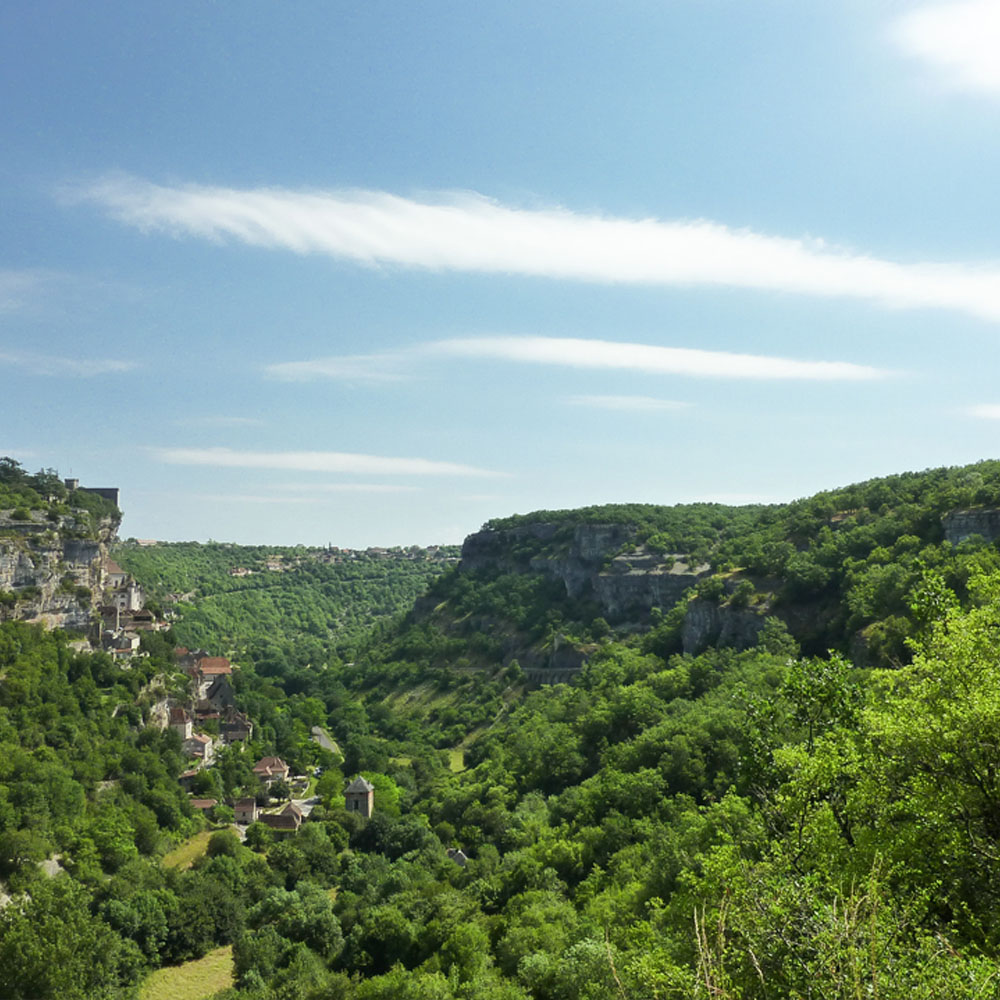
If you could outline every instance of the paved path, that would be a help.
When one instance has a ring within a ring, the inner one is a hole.
[[[340,753],[339,748],[337,744],[322,727],[314,726],[311,730],[313,740],[319,744],[322,748],[335,753]]]

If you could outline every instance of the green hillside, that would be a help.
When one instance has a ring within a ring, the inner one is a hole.
[[[311,778],[319,802],[297,833],[282,839],[255,823],[244,845],[220,830],[190,869],[162,866],[161,855],[205,825],[177,789],[177,737],[146,726],[154,677],[179,683],[168,653],[174,636],[146,637],[148,657],[124,672],[101,654],[70,653],[61,637],[17,624],[0,625],[0,735],[8,764],[0,807],[0,874],[16,903],[0,909],[0,995],[131,998],[147,972],[231,945],[235,983],[224,1000],[575,1000],[579,998],[955,998],[997,996],[1000,979],[1000,669],[995,651],[1000,610],[1000,552],[993,537],[1000,465],[983,464],[876,480],[781,507],[622,507],[543,513],[493,522],[466,543],[464,565],[438,575],[406,616],[385,618],[342,657],[333,643],[287,623],[265,644],[268,622],[213,632],[243,649],[234,678],[238,704],[256,723],[251,747],[230,747],[198,777],[198,792],[227,800],[253,789],[252,761],[276,753]],[[256,577],[313,594],[312,561],[266,570],[276,551],[212,547],[123,549],[150,590],[195,592],[178,606],[197,628],[220,628],[196,612],[226,583],[242,598]],[[344,810],[343,787],[360,771],[375,788],[375,813],[368,821]],[[752,624],[708,640],[691,625],[712,619]],[[343,761],[311,739],[317,724],[338,740]],[[64,873],[49,875],[35,862],[57,857]],[[680,587],[682,596],[668,606],[649,602]],[[261,573],[231,577],[232,561]]]
[[[179,642],[188,646],[228,650],[260,660],[322,663],[334,650],[350,649],[378,621],[407,610],[432,580],[441,575],[458,553],[456,546],[360,551],[234,545],[221,543],[163,543],[144,547],[133,542],[119,544],[113,552],[117,561],[144,584],[154,602],[180,615],[175,631]]]

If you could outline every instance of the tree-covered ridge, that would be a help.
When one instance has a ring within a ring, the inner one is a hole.
[[[357,642],[377,621],[409,609],[428,584],[442,574],[458,554],[457,546],[359,551],[188,542],[142,546],[128,542],[115,548],[115,559],[144,585],[155,603],[176,608],[181,617],[175,628],[178,640],[187,646],[229,650],[258,661],[324,662],[335,649],[345,650]]]
[[[691,566],[710,566],[713,576],[698,583],[697,596],[732,610],[748,607],[783,619],[807,651],[819,654],[833,648],[880,665],[908,659],[906,640],[917,627],[908,600],[925,569],[935,569],[961,597],[971,572],[1000,566],[992,540],[972,537],[956,547],[945,539],[944,519],[955,511],[1000,508],[1000,461],[984,461],[974,465],[889,476],[825,492],[784,505],[761,507],[727,507],[709,504],[683,505],[669,508],[640,505],[615,505],[556,512],[546,511],[488,522],[484,529],[499,533],[517,528],[511,547],[523,567],[540,557],[559,556],[581,525],[612,524],[629,526],[629,538],[622,549],[676,554]],[[528,530],[540,525],[556,525],[555,534]],[[679,642],[679,626],[673,640]]]
[[[796,550],[808,544],[822,527],[847,534],[860,523],[871,528],[867,534],[884,537],[912,534],[932,542],[941,539],[940,516],[959,508],[1000,506],[1000,461],[988,460],[967,466],[948,467],[883,477],[820,493],[785,504],[730,506],[710,502],[664,506],[644,504],[609,504],[566,510],[543,510],[489,520],[482,529],[496,531],[550,523],[564,529],[557,537],[563,541],[578,524],[622,524],[634,528],[633,544],[693,556],[695,562],[710,561],[715,568],[747,564],[764,569],[780,568],[788,558],[784,551],[763,556],[756,548],[769,542],[790,542]]]
[[[695,503],[664,506],[645,504],[611,504],[564,510],[542,510],[526,514],[491,519],[482,526],[484,531],[502,531],[539,525],[553,525],[558,529],[548,543],[555,546],[566,543],[580,524],[621,525],[630,528],[632,547],[644,546],[654,552],[689,554],[699,562],[706,561],[724,540],[742,538],[756,530],[781,508],[777,505],[755,505],[731,506],[715,503]]]
[[[57,524],[63,519],[72,518],[75,532],[84,536],[95,537],[101,522],[118,522],[120,515],[118,508],[110,501],[85,489],[69,490],[54,469],[42,469],[31,475],[15,460],[9,457],[0,457],[0,519],[4,522],[48,522]],[[0,535],[5,534],[5,524],[0,524]]]

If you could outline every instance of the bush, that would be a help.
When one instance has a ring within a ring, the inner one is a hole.
[[[730,605],[735,608],[745,608],[749,606],[753,599],[755,593],[755,589],[752,583],[748,580],[741,580],[735,589],[730,599]]]
[[[242,849],[239,837],[232,830],[222,830],[211,834],[205,853],[210,857],[225,856],[235,857],[239,855]]]

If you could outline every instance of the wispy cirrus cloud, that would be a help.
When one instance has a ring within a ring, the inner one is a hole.
[[[690,405],[689,403],[637,395],[574,395],[566,398],[566,402],[571,405],[615,411],[632,412],[654,412],[675,411],[686,408]]]
[[[996,0],[963,0],[956,2],[923,5],[900,16],[891,25],[891,35],[896,44],[907,54],[922,61],[934,71],[941,82],[950,89],[987,95],[996,98],[1000,96],[1000,2]]]
[[[0,350],[0,365],[7,365],[21,369],[33,375],[56,377],[90,377],[127,372],[139,367],[136,362],[119,359],[77,359],[45,355],[28,352]]]
[[[501,477],[502,473],[457,463],[419,458],[404,458],[329,451],[244,451],[221,447],[205,448],[164,448],[152,449],[154,456],[168,464],[310,472],[374,475]]]
[[[365,363],[373,373],[405,369],[408,377],[412,377],[416,364],[437,358],[458,358],[527,363],[584,369],[625,371],[653,375],[675,375],[701,378],[858,381],[881,379],[892,375],[889,371],[869,366],[837,361],[806,361],[762,355],[607,341],[598,339],[531,336],[495,336],[444,339],[413,347],[409,351],[365,356]],[[352,365],[344,366],[342,358],[328,357],[308,361],[284,362],[265,366],[265,373],[275,378],[291,381],[307,381],[321,379],[353,379]],[[593,399],[620,399],[625,397],[587,397]]]
[[[331,379],[349,382],[378,384],[405,381],[412,377],[412,372],[404,369],[408,362],[412,362],[414,353],[401,351],[376,354],[318,358],[313,360],[275,363],[265,367],[266,373],[272,377],[286,381],[310,381],[320,379]]]
[[[413,485],[393,484],[358,483],[303,484],[281,484],[277,488],[281,490],[293,492],[306,492],[311,494],[338,493],[359,493],[382,494],[421,492],[421,488]]]
[[[970,416],[981,419],[1000,420],[1000,404],[976,404],[966,408],[965,413]]]
[[[1000,267],[995,263],[901,263],[834,246],[818,239],[775,236],[704,220],[631,219],[577,213],[563,208],[529,209],[508,206],[474,193],[447,193],[419,200],[379,191],[299,191],[276,188],[241,189],[195,185],[165,186],[126,176],[112,176],[78,190],[74,196],[98,204],[123,223],[140,229],[333,257],[372,266],[392,265],[438,271],[508,274],[603,283],[726,287],[862,300],[899,308],[945,308],[996,321],[1000,320]]]
[[[0,268],[0,312],[13,311],[21,308],[48,285],[54,276],[49,272],[37,269],[18,269]]]
[[[411,485],[366,483],[341,483],[311,484],[277,484],[273,487],[277,493],[265,493],[201,494],[199,498],[214,502],[234,502],[259,505],[314,505],[329,502],[332,496],[345,494],[350,495],[362,494],[383,495],[409,494],[421,491],[421,487]]]
[[[805,361],[760,355],[577,338],[499,336],[501,337],[458,338],[439,341],[427,346],[431,353],[454,356],[586,369],[627,371],[656,375],[676,375],[705,378],[839,380],[871,380],[887,377],[888,371],[868,366],[836,361]]]

